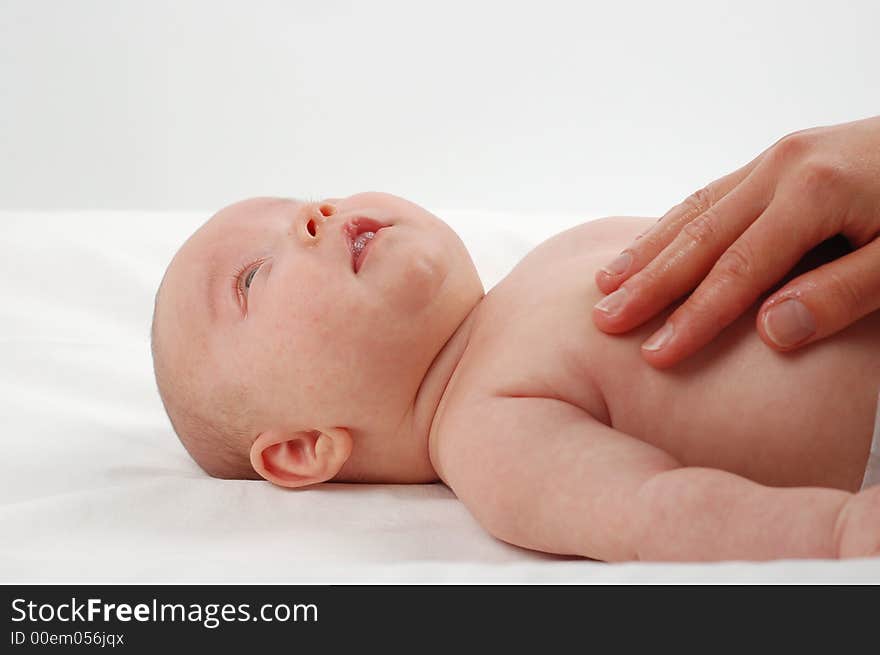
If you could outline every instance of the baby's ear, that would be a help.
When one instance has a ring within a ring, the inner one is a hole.
[[[344,428],[324,428],[315,430],[292,432],[272,430],[261,433],[250,448],[250,460],[255,471],[268,481],[284,487],[299,487],[331,480],[339,471],[351,454],[352,440],[349,432]]]

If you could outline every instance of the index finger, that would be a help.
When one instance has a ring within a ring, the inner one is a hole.
[[[741,183],[752,171],[764,154],[763,153],[744,166],[716,180],[688,196],[685,200],[669,210],[646,232],[639,236],[611,262],[596,272],[595,281],[600,291],[606,294],[613,292],[624,282],[643,269],[661,252],[669,245],[686,225],[716,204]]]
[[[767,207],[772,190],[760,177],[753,174],[718,203],[683,228],[670,244],[641,271],[625,282],[619,289],[594,305],[594,322],[599,329],[609,333],[626,332],[648,321],[678,299],[698,287],[725,253]]]

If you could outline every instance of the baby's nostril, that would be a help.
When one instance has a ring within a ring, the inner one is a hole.
[[[310,219],[307,223],[306,227],[308,232],[312,237],[316,237],[316,225],[314,219]]]
[[[335,208],[331,205],[326,204],[319,206],[319,210],[322,215],[326,217],[332,216],[335,212]]]

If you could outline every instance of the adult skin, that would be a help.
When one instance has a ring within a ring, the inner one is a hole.
[[[670,316],[667,322],[640,346],[644,359],[657,368],[671,367],[701,349],[765,293],[785,277],[808,251],[831,237],[842,235],[853,251],[791,280],[764,301],[757,316],[757,329],[764,342],[776,351],[790,351],[829,336],[880,307],[880,116],[848,123],[799,131],[784,137],[747,165],[707,185],[667,212],[656,224],[595,275],[598,288],[608,295],[593,308],[595,326],[609,334],[621,334],[641,325],[677,299],[691,294]]]

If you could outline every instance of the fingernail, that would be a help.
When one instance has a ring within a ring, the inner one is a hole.
[[[633,260],[632,254],[628,252],[623,252],[606,266],[602,267],[602,271],[611,276],[621,275],[627,271],[631,265]]]
[[[662,349],[672,338],[674,334],[674,326],[670,323],[666,323],[663,327],[654,334],[646,341],[642,344],[641,348],[650,351],[656,351]]]
[[[813,335],[816,331],[816,325],[814,319],[808,309],[800,301],[792,299],[781,302],[765,312],[763,323],[764,329],[769,338],[779,346],[785,347],[793,346]]]
[[[610,315],[618,313],[627,300],[627,292],[625,288],[619,288],[619,289],[610,294],[597,303],[596,303],[594,307],[599,310]]]

